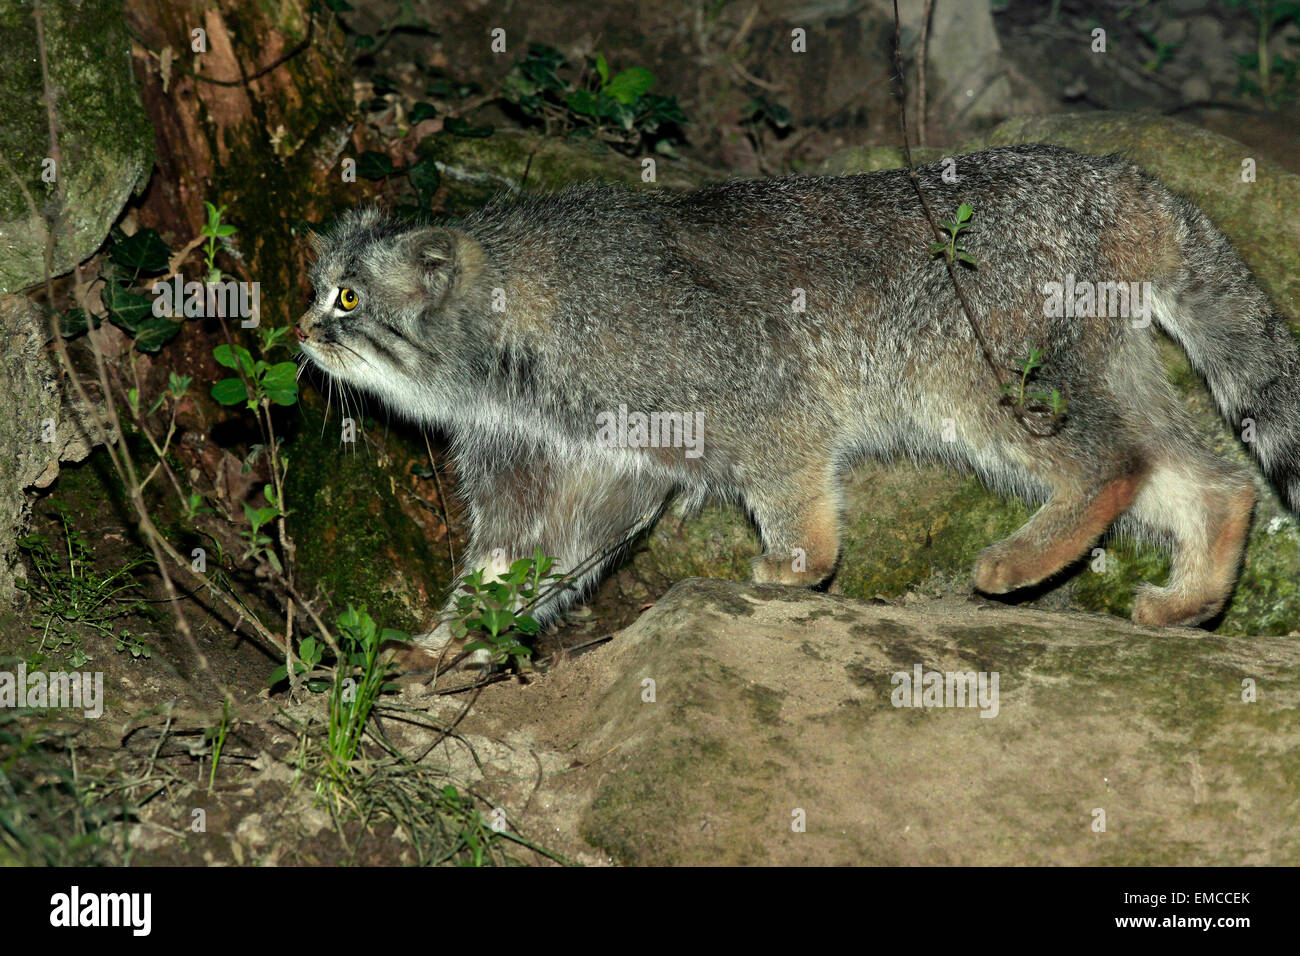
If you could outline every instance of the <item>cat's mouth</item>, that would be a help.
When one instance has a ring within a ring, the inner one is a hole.
[[[302,352],[312,361],[324,368],[330,369],[331,365],[337,365],[339,361],[338,350],[331,347],[329,342],[322,340],[319,328],[312,318],[312,313],[308,312],[295,323],[292,330]]]
[[[367,358],[348,346],[332,341],[325,341],[318,338],[305,337],[300,340],[300,350],[308,360],[330,375],[359,385],[366,367],[371,364]]]
[[[300,346],[300,350],[309,361],[326,371],[337,374],[343,371],[343,358],[338,349],[323,341],[310,339],[301,330],[295,329]]]

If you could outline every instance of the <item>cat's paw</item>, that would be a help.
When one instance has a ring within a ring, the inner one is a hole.
[[[1197,595],[1189,595],[1170,588],[1148,585],[1139,587],[1131,618],[1135,623],[1146,626],[1163,628],[1170,627],[1194,627],[1217,614],[1224,601]]]
[[[994,595],[1004,594],[1040,583],[1046,575],[1041,562],[1031,553],[1027,553],[1023,545],[1011,545],[1001,541],[983,550],[975,562],[973,581],[975,588],[982,593]]]
[[[454,659],[462,650],[463,643],[455,640],[448,625],[443,623],[427,633],[416,635],[412,640],[413,645],[432,658],[444,664]],[[459,670],[483,673],[491,672],[492,667],[491,653],[485,649],[478,649],[470,653],[456,665]]]
[[[794,587],[811,588],[819,584],[829,576],[832,570],[830,566],[820,565],[796,569],[795,563],[786,558],[778,558],[768,555],[763,555],[753,559],[751,563],[752,580],[757,584],[777,584]]]

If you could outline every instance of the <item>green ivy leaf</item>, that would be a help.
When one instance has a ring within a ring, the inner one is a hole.
[[[428,203],[440,187],[441,177],[434,160],[426,155],[410,166],[408,173],[410,183],[423,202]]]
[[[151,317],[140,323],[136,331],[135,340],[135,347],[140,351],[148,353],[156,353],[164,345],[171,340],[180,332],[181,324],[164,317]]]
[[[113,324],[133,335],[144,321],[151,316],[154,300],[130,291],[114,282],[110,282],[105,285],[101,294],[103,303]]]
[[[386,154],[375,151],[366,151],[357,158],[356,171],[358,175],[371,180],[379,180],[385,178],[393,172],[393,162]]]
[[[78,308],[74,308],[60,314],[58,318],[59,333],[66,338],[71,338],[86,332],[90,326],[90,318],[84,310]]]
[[[110,253],[110,260],[137,273],[150,274],[165,272],[169,265],[170,250],[159,234],[154,229],[141,229],[135,235],[128,237],[118,233]]]
[[[410,116],[410,119],[413,124],[438,116],[438,111],[432,104],[425,101],[419,101],[413,105]]]
[[[655,85],[657,79],[653,73],[644,67],[633,67],[623,71],[611,78],[604,88],[604,92],[625,105],[632,105],[638,97],[647,92]]]

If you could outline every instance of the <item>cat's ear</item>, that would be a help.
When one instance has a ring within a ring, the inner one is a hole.
[[[427,227],[410,234],[408,251],[415,274],[419,277],[422,294],[429,299],[440,300],[461,286],[463,282],[481,269],[482,253],[478,243],[463,232],[440,227]]]

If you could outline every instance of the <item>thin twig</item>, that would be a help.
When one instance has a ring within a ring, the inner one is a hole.
[[[924,147],[926,143],[928,124],[927,91],[927,78],[926,63],[929,27],[932,11],[933,0],[925,0],[917,58],[918,80],[918,104],[920,116],[918,134],[918,145]]]
[[[438,494],[440,507],[447,538],[450,566],[451,573],[455,574],[456,562],[452,537],[452,527],[446,502],[446,497],[441,482],[436,461],[433,454],[427,433],[421,432],[425,442],[430,461],[430,468],[433,474]]]
[[[893,0],[895,24],[894,33],[894,69],[899,84],[898,109],[903,151],[909,178],[921,203],[925,217],[937,242],[944,242],[944,235],[937,222],[920,182],[910,149],[905,106],[905,76],[902,63],[900,24],[897,0]],[[957,277],[955,264],[952,258],[944,256],[944,263],[959,302],[960,310],[965,317],[985,361],[999,387],[999,395],[1003,390],[1000,371],[993,357],[991,349],[981,329],[973,316],[973,311]],[[1059,422],[1054,417],[1048,430],[1038,430],[1029,420],[1022,409],[1014,405],[1008,405],[1016,419],[1030,436],[1037,438],[1047,437],[1059,430]]]
[[[309,14],[306,33],[303,39],[291,49],[265,66],[236,80],[226,80],[209,77],[187,67],[179,60],[172,60],[172,66],[194,79],[213,85],[227,87],[245,86],[274,70],[302,52],[311,44],[315,23],[315,13]],[[139,32],[130,22],[125,21],[126,28],[139,45],[161,61],[162,57],[161,52],[150,46]]]

